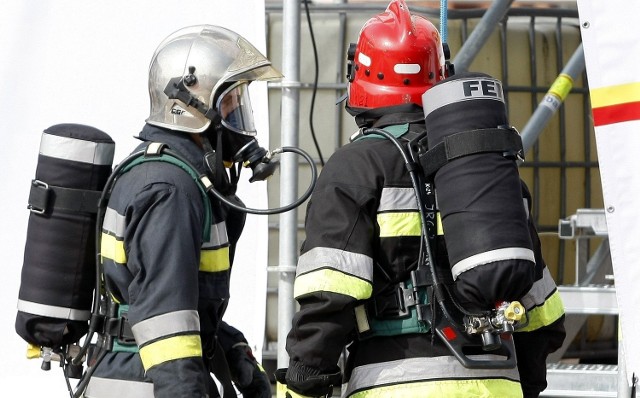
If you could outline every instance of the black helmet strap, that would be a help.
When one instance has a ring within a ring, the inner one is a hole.
[[[208,119],[214,122],[220,119],[215,107],[208,108],[205,103],[204,103],[192,95],[186,87],[183,77],[175,77],[170,79],[164,90],[164,92],[169,99],[176,99],[195,109],[202,114]]]
[[[237,183],[239,179],[239,174],[234,166],[230,168],[229,175],[226,171],[223,160],[222,129],[216,129],[216,149],[214,150],[208,137],[208,135],[204,134],[202,142],[205,150],[205,161],[207,168],[211,171],[213,178],[213,184],[216,190],[225,195],[230,195],[234,194],[237,188]]]

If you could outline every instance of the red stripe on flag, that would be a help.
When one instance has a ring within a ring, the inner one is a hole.
[[[640,120],[640,102],[629,102],[631,103],[626,103],[596,108],[593,109],[594,126],[599,126],[634,120]]]

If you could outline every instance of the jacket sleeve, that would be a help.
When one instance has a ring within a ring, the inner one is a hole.
[[[203,213],[202,200],[193,181],[183,179],[183,186],[168,183],[150,183],[126,209],[127,228],[125,240],[129,271],[135,276],[129,286],[129,318],[146,374],[153,382],[155,397],[206,397],[205,377],[207,373],[202,356],[202,348],[198,307],[199,294],[198,277],[202,239]]]
[[[345,166],[339,150],[323,170],[307,208],[305,223],[306,237],[297,266],[294,295],[301,307],[295,315],[287,340],[287,350],[291,360],[287,375],[287,384],[293,390],[306,395],[314,395],[314,386],[303,382],[317,376],[332,375],[339,371],[337,363],[343,349],[351,340],[355,331],[354,304],[370,297],[372,290],[373,268],[372,238],[375,230],[375,191],[367,186],[357,173],[344,173]]]
[[[530,215],[528,221],[536,261],[536,280],[531,288],[520,301],[525,306],[527,321],[526,325],[514,333],[514,340],[518,362],[518,366],[524,397],[536,397],[547,387],[546,376],[546,362],[548,355],[561,347],[566,335],[564,325],[564,308],[556,285],[543,259],[540,240],[534,223]],[[526,185],[522,182],[523,196],[527,202],[530,211],[531,197]]]

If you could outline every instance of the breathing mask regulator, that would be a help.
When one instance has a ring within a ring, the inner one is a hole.
[[[317,169],[311,157],[301,149],[292,147],[285,147],[270,151],[260,146],[257,140],[248,88],[249,82],[239,82],[225,83],[226,87],[215,101],[215,107],[207,108],[205,104],[190,94],[186,86],[197,84],[197,79],[193,74],[195,67],[189,67],[190,73],[183,78],[179,77],[170,80],[164,92],[169,99],[178,99],[199,112],[212,121],[203,133],[202,145],[205,150],[205,162],[213,177],[213,185],[208,189],[212,194],[229,206],[239,211],[255,214],[277,214],[293,209],[303,203],[312,193],[317,176]],[[276,172],[280,160],[275,156],[284,152],[292,152],[303,156],[311,167],[311,182],[306,192],[297,200],[287,206],[271,209],[255,209],[242,206],[227,199],[227,196],[235,193],[242,168],[249,168],[252,172],[249,182],[264,181]]]

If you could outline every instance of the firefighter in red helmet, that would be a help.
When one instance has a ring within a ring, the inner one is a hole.
[[[305,238],[297,266],[294,295],[300,307],[293,319],[286,346],[290,359],[289,368],[276,371],[279,397],[329,397],[334,387],[342,386],[342,397],[533,397],[545,388],[545,360],[548,353],[559,347],[564,337],[562,304],[541,256],[536,231],[522,202],[530,203],[530,196],[516,175],[518,227],[524,227],[525,235],[521,243],[469,257],[475,259],[516,252],[516,257],[486,263],[457,262],[456,275],[452,275],[442,221],[436,216],[433,260],[448,272],[453,294],[459,302],[482,310],[493,305],[494,300],[520,300],[526,308],[529,323],[513,336],[518,357],[526,362],[516,368],[495,368],[473,369],[464,366],[433,332],[430,322],[417,315],[418,305],[429,306],[428,289],[416,295],[425,303],[412,302],[402,295],[418,280],[411,278],[423,251],[423,222],[408,167],[391,139],[378,134],[365,134],[366,129],[382,129],[399,142],[408,142],[426,131],[423,94],[449,80],[453,67],[447,63],[438,31],[426,18],[410,13],[404,0],[392,0],[386,10],[365,23],[356,44],[349,48],[347,109],[361,130],[351,138],[351,142],[337,150],[324,166],[308,205],[305,223]],[[444,104],[456,98],[445,96],[437,99]],[[337,364],[344,353],[346,362],[341,369]],[[477,285],[496,275],[485,287]],[[503,102],[493,101],[490,106],[501,106]]]

